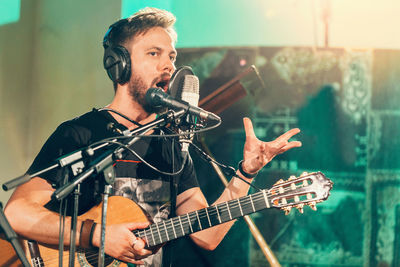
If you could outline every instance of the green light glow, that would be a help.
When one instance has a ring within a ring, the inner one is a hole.
[[[20,0],[0,0],[0,25],[5,24],[16,22],[19,20],[20,16]]]
[[[122,17],[127,17],[144,7],[149,6],[165,9],[172,12],[177,18],[176,29],[179,35],[178,40],[177,47],[204,47],[227,46],[258,45],[264,45],[271,41],[268,33],[272,25],[266,22],[269,18],[266,12],[267,5],[264,0],[235,1],[227,0],[208,0],[196,1],[176,0],[172,1],[168,0],[154,0],[148,1],[122,0]]]

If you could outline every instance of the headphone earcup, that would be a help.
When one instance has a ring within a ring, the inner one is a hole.
[[[106,48],[104,53],[103,64],[106,71],[111,80],[120,84],[124,84],[129,81],[131,74],[131,64],[130,55],[128,50],[122,46],[118,46],[110,48]]]

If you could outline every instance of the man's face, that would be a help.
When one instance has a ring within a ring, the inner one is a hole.
[[[166,91],[170,79],[172,74],[175,70],[175,66],[174,64],[177,52],[174,47],[174,42],[169,33],[164,28],[156,27],[149,30],[145,33],[134,37],[134,41],[130,45],[130,51],[132,66],[132,71],[131,78],[129,82],[129,92],[133,100],[137,102],[143,106],[147,112],[155,112],[145,103],[145,94],[149,88],[160,87]]]

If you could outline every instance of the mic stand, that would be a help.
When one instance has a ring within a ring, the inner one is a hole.
[[[113,166],[109,166],[104,172],[105,188],[104,187],[103,200],[101,222],[101,230],[100,243],[98,261],[98,266],[100,267],[104,266],[105,254],[105,236],[106,220],[108,203],[108,199],[110,192],[111,194],[112,186],[110,186],[114,183],[115,179],[115,174]]]
[[[243,217],[248,226],[250,231],[261,250],[271,267],[281,267],[280,263],[266,242],[264,238],[260,232],[258,228],[248,214]],[[225,187],[228,185],[228,181],[220,167],[215,163],[213,161],[209,161],[218,176]],[[203,137],[199,141],[199,142],[208,155],[211,155],[211,152],[205,142]],[[230,171],[228,167],[225,171],[230,174],[231,170]]]
[[[80,188],[80,184],[78,184],[75,189],[74,192],[74,205],[73,216],[71,220],[71,225],[70,244],[69,267],[74,267],[75,261],[76,241],[76,234],[77,228],[76,230],[77,224],[77,218],[79,203]]]
[[[107,151],[95,159],[89,168],[69,183],[59,188],[53,193],[52,198],[58,200],[63,199],[71,193],[74,188],[82,183],[87,178],[96,173],[98,174],[103,172],[105,178],[113,178],[113,173],[105,170],[109,170],[114,162],[114,156],[118,158],[122,158],[122,153],[125,149],[124,147],[120,147],[112,151]],[[142,134],[147,132],[155,128],[163,126],[174,121],[179,123],[179,118],[187,111],[183,110],[175,111],[169,110],[168,112],[159,118],[151,122],[137,128],[130,132],[130,135],[141,133]],[[113,183],[114,179],[105,179],[105,188],[103,198],[102,216],[101,229],[101,240],[99,250],[100,250],[98,262],[98,266],[104,266],[104,253],[106,218],[108,197],[111,187],[107,182]],[[130,146],[140,139],[136,137],[130,140],[125,146]],[[76,225],[78,208],[77,205],[74,209],[74,213],[73,217]],[[75,251],[70,251],[70,263],[72,262],[71,258],[74,257]],[[75,229],[75,233],[70,233],[75,236],[76,232],[76,226]],[[75,242],[70,246],[75,247]]]
[[[5,235],[6,239],[7,240],[11,243],[17,255],[21,262],[24,267],[29,267],[31,266],[28,261],[22,248],[19,242],[18,241],[18,237],[17,235],[10,225],[3,211],[2,203],[0,201],[0,230],[2,229]]]

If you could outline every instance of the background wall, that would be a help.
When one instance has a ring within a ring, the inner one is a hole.
[[[23,174],[49,135],[61,121],[69,119],[82,113],[93,107],[99,107],[108,104],[113,94],[112,82],[106,76],[102,66],[102,38],[109,25],[120,17],[121,6],[117,0],[112,6],[106,1],[86,1],[82,3],[78,1],[44,1],[21,1],[20,21],[0,26],[0,85],[1,117],[2,125],[0,133],[1,137],[0,146],[3,152],[0,156],[2,174],[0,180],[4,182],[12,178]],[[9,192],[2,192],[0,200],[4,202],[8,199]]]
[[[102,67],[102,38],[109,25],[121,17],[125,17],[146,5],[156,6],[173,11],[178,16],[179,54],[177,65],[191,65],[200,80],[202,98],[252,65],[256,65],[264,85],[261,89],[259,79],[253,76],[245,88],[251,91],[256,86],[256,93],[241,100],[222,113],[223,123],[220,128],[204,135],[207,144],[217,159],[234,167],[240,159],[244,140],[241,118],[248,115],[252,118],[257,136],[264,140],[271,140],[290,128],[299,127],[303,131],[297,138],[303,142],[303,147],[277,157],[257,177],[255,184],[263,188],[269,187],[279,179],[306,172],[321,171],[334,181],[331,198],[319,205],[317,213],[306,208],[303,215],[293,211],[288,217],[278,210],[267,210],[251,216],[283,266],[400,266],[400,181],[399,150],[400,36],[397,31],[399,2],[387,0],[378,2],[368,1],[267,1],[263,0],[239,1],[132,1],[94,1],[8,0],[0,3],[0,14],[6,9],[6,2],[19,2],[20,13],[0,26],[0,151],[1,183],[23,174],[46,139],[59,123],[96,107],[104,106],[112,100],[113,88]],[[188,261],[194,266],[267,266],[267,261],[255,243],[243,221],[239,220],[215,252],[208,252],[198,249],[184,238],[176,242],[176,266],[187,266]],[[194,154],[200,184],[211,204],[224,188],[211,168]],[[0,201],[6,202],[11,192],[1,191]]]

